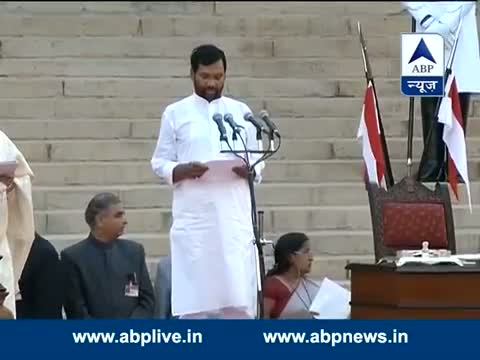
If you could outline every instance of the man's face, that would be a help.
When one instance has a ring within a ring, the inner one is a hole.
[[[115,239],[121,236],[124,232],[125,228],[127,224],[126,215],[124,210],[121,204],[115,204],[117,205],[112,205],[109,209],[102,213],[98,220],[98,225],[97,225],[106,236],[111,239]]]
[[[221,97],[223,91],[225,79],[225,73],[223,63],[222,59],[210,65],[200,65],[196,73],[192,73],[192,77],[195,93],[199,96],[205,99],[210,102]]]

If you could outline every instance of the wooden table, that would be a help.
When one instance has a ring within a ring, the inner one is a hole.
[[[480,264],[460,266],[452,265],[405,265],[397,268],[394,263],[372,264],[349,263],[346,268],[351,272],[351,319],[480,319]]]

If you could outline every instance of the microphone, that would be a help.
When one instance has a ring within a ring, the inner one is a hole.
[[[236,123],[233,118],[233,115],[229,113],[228,113],[224,115],[224,121],[228,123],[232,129],[233,133],[232,138],[233,141],[237,140],[237,133],[240,134],[240,132],[239,128],[243,128]]]
[[[274,135],[277,135],[280,140],[280,135],[276,126],[269,118],[268,112],[266,110],[262,110],[259,114],[259,115],[265,123],[269,129],[270,130],[268,134],[269,134],[270,145],[270,149],[275,149],[275,146]]]
[[[252,113],[249,112],[244,115],[244,120],[251,123],[256,129],[256,136],[258,148],[259,150],[262,149],[263,145],[262,138],[262,132],[268,134],[268,133],[260,122],[256,120]]]
[[[267,133],[268,135],[268,133],[260,122],[256,120],[252,113],[249,112],[244,115],[244,120],[251,123],[256,129],[257,130],[256,139],[258,140],[262,140],[262,132]]]
[[[269,115],[267,111],[266,110],[262,110],[259,114],[259,115],[269,128],[270,130],[270,140],[273,140],[274,135],[280,136],[279,132],[275,124],[269,119]]]
[[[228,141],[226,129],[223,123],[222,116],[221,114],[217,113],[216,112],[213,116],[213,120],[217,125],[218,129],[220,133],[220,141],[224,141],[228,143]]]

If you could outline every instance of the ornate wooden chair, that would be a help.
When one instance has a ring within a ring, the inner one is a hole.
[[[383,258],[394,256],[397,250],[420,250],[424,241],[429,242],[429,249],[445,249],[450,250],[452,254],[456,254],[456,246],[453,215],[448,186],[437,183],[435,190],[431,190],[411,177],[406,177],[387,191],[374,184],[367,184],[373,231],[375,258],[377,262]]]

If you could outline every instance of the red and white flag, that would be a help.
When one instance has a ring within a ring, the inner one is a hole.
[[[438,117],[438,121],[444,125],[443,136],[443,140],[448,150],[448,181],[458,201],[458,185],[457,174],[460,174],[466,186],[467,193],[470,210],[472,213],[472,207],[468,172],[467,153],[464,129],[464,122],[461,109],[458,91],[454,74],[451,74],[447,83],[445,91],[446,96],[442,98]]]
[[[370,80],[368,84],[365,94],[360,123],[357,135],[357,139],[362,139],[362,154],[364,161],[366,173],[365,176],[367,181],[374,183],[386,189],[385,176],[385,166],[384,155],[381,143],[381,136],[377,108],[375,98],[374,88]]]

